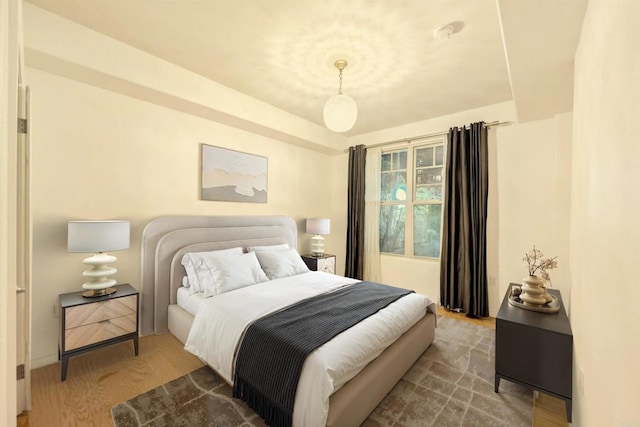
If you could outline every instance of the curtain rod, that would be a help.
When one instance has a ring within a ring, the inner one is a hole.
[[[400,143],[409,143],[415,140],[424,139],[437,136],[448,135],[449,131],[440,131],[442,132],[437,132],[423,135],[395,140],[379,143],[368,145],[366,145],[366,148],[372,148],[390,145]],[[509,121],[502,122],[498,121],[494,121],[489,123],[485,123],[484,127],[492,127],[494,126],[509,125],[513,123]],[[345,149],[344,152],[348,153],[350,149]],[[465,129],[469,129],[469,127],[465,126]]]

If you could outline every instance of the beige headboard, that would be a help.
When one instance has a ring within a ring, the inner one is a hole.
[[[140,332],[143,335],[166,332],[168,328],[167,321],[167,308],[170,303],[175,303],[176,291],[184,274],[180,261],[184,253],[240,247],[286,243],[295,248],[297,244],[297,225],[292,218],[285,216],[167,216],[152,220],[144,229],[142,237],[141,307]]]

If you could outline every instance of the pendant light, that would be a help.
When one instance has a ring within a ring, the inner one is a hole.
[[[337,60],[334,64],[339,71],[339,90],[338,94],[333,96],[326,101],[323,114],[325,124],[329,130],[339,133],[346,132],[353,128],[356,121],[358,112],[356,103],[352,98],[342,93],[342,74],[343,70],[347,65],[347,61],[343,60]]]

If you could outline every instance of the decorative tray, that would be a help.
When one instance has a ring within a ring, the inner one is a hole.
[[[552,299],[552,301],[542,305],[536,305],[528,304],[521,300],[519,296],[521,293],[521,286],[512,285],[510,294],[508,298],[509,304],[516,307],[528,310],[533,311],[544,313],[555,313],[559,312],[560,308],[557,298],[553,295],[549,294]]]

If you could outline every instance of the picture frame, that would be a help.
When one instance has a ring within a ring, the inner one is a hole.
[[[200,200],[211,201],[245,202],[252,203],[267,203],[268,167],[268,161],[267,157],[257,155],[205,144],[200,144]]]

